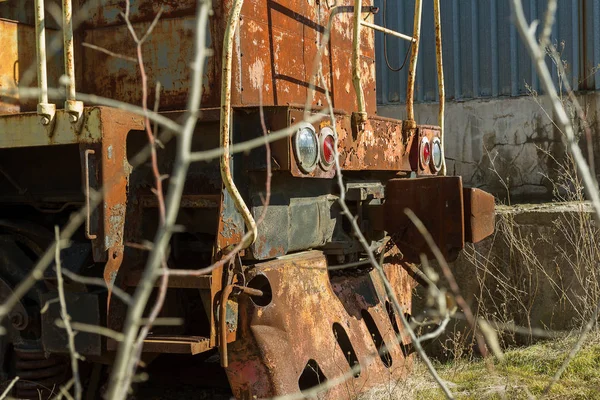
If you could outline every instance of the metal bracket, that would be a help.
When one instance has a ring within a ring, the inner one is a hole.
[[[64,109],[68,112],[70,121],[71,123],[76,124],[76,131],[78,134],[81,130],[81,128],[83,121],[83,116],[84,106],[82,101],[70,100],[66,100],[64,104]]]
[[[95,150],[87,149],[84,154],[85,160],[85,187],[86,209],[86,217],[85,234],[86,238],[92,240],[97,238],[97,235],[90,233],[90,221],[91,217],[90,196],[90,184],[89,161],[89,154],[95,154]]]
[[[47,132],[48,136],[53,136],[54,128],[56,124],[56,105],[48,103],[38,103],[37,108],[37,113],[40,117],[40,122],[45,128]]]

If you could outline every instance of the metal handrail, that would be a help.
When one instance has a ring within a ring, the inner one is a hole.
[[[249,209],[236,186],[231,173],[231,155],[229,151],[230,143],[231,97],[232,67],[234,38],[236,30],[239,24],[240,15],[244,0],[235,0],[228,17],[228,22],[224,34],[222,56],[221,91],[220,132],[220,144],[223,151],[220,161],[220,168],[222,180],[225,188],[231,197],[237,210],[242,216],[245,222],[249,235],[244,235],[244,241],[241,246],[241,249],[245,249],[252,245],[256,239],[257,235],[257,228],[256,223]]]
[[[63,13],[63,29],[64,51],[64,55],[65,73],[68,77],[68,81],[66,85],[66,99],[64,107],[66,111],[70,114],[70,118],[71,122],[76,123],[80,120],[83,112],[83,103],[76,100],[75,72],[74,57],[74,41],[73,34],[72,11],[72,0],[63,0],[62,15]]]
[[[37,112],[41,117],[41,123],[44,125],[49,125],[55,117],[56,105],[48,103],[48,83],[47,78],[46,55],[45,15],[44,0],[36,0],[35,5],[35,17],[36,45],[37,49],[36,53],[37,57],[37,72],[39,92],[38,99]]]
[[[414,116],[414,94],[419,47],[422,16],[422,0],[415,0],[415,9],[413,35],[409,36],[393,30],[361,20],[362,0],[355,0],[354,13],[354,26],[353,59],[352,65],[353,71],[353,80],[358,104],[357,122],[363,123],[367,120],[367,116],[363,90],[360,77],[360,31],[362,26],[392,35],[412,43],[411,56],[408,75],[406,104],[407,110],[407,117],[405,122],[408,129],[417,128]],[[445,97],[445,89],[443,71],[440,0],[434,0],[434,18],[435,24],[436,58],[438,80],[439,104],[438,122],[441,131],[440,138],[443,155],[444,143],[443,137],[444,129]],[[447,170],[444,158],[441,170],[444,176]]]
[[[39,93],[37,111],[41,118],[42,125],[52,125],[55,116],[56,106],[48,102],[47,56],[46,45],[45,12],[44,0],[35,0],[36,40],[37,65],[38,85]],[[70,116],[70,121],[74,123],[80,122],[83,111],[83,103],[76,100],[73,27],[72,18],[72,0],[63,0],[62,4],[64,55],[65,74],[68,78],[66,84],[66,99],[64,107]]]

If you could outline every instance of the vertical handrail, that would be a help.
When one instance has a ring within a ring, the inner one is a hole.
[[[360,47],[361,23],[362,7],[361,0],[355,0],[354,5],[354,24],[353,47],[352,69],[353,71],[353,84],[355,89],[357,101],[358,111],[356,114],[356,122],[359,124],[366,122],[368,116],[367,115],[364,94],[361,81],[360,64],[361,51]]]
[[[440,136],[442,159],[442,164],[441,171],[442,175],[446,175],[446,167],[444,147],[444,129],[445,97],[445,88],[443,70],[442,36],[441,29],[441,17],[440,0],[434,0],[434,19],[435,29],[436,51],[437,72],[438,78],[439,105],[438,122],[441,131]]]
[[[407,108],[407,121],[414,127],[415,123],[414,110],[414,97],[415,79],[420,39],[422,8],[422,0],[415,0],[414,28],[412,37],[416,40],[412,45],[412,49],[408,75],[406,104]]]
[[[73,27],[72,16],[73,12],[72,7],[72,0],[63,0],[62,15],[63,13],[63,27],[64,55],[65,73],[68,79],[66,86],[66,94],[65,109],[70,115],[71,122],[75,123],[79,121],[83,112],[83,103],[76,100],[75,70],[74,59],[74,48]]]
[[[248,230],[251,234],[246,236],[242,245],[242,249],[249,247],[255,240],[257,236],[257,230],[256,223],[243,199],[240,194],[232,178],[230,165],[231,157],[229,150],[230,144],[231,95],[232,68],[233,48],[233,41],[240,17],[243,0],[236,0],[230,12],[225,32],[223,44],[221,86],[220,138],[221,146],[223,152],[220,162],[220,166],[221,176],[226,189],[232,198],[236,208],[242,215]]]
[[[43,125],[49,125],[54,118],[56,109],[55,104],[48,104],[48,86],[46,60],[46,46],[45,23],[45,15],[44,0],[35,0],[35,20],[36,42],[37,64],[37,73],[39,94],[38,99],[37,112],[41,117],[41,121]]]

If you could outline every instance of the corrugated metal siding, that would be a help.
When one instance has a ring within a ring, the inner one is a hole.
[[[525,95],[529,93],[528,86],[540,93],[538,79],[516,29],[511,22],[509,0],[442,0],[442,20],[443,52],[447,98],[456,100]],[[570,82],[575,90],[600,89],[600,73],[592,73],[600,67],[600,0],[559,0],[556,23],[553,30],[552,39],[561,52],[566,64]],[[433,11],[433,0],[424,0],[421,43],[417,74],[415,102],[433,102],[437,100],[437,87]],[[376,36],[377,56],[377,99],[380,104],[404,103],[406,95],[406,82],[408,66],[398,73],[387,69],[384,57],[383,34],[378,32]],[[375,0],[375,5],[381,8],[376,17],[376,23],[411,35],[413,26],[414,0],[387,0],[387,8],[384,22],[384,0]],[[393,68],[401,65],[408,48],[408,42],[387,36],[387,54]],[[543,18],[547,0],[522,0],[529,20]]]

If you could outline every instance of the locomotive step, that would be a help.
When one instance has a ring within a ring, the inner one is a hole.
[[[169,277],[168,284],[168,288],[195,289],[211,289],[212,278],[210,275],[196,276],[178,276],[174,275]],[[129,272],[128,272],[124,279],[124,285],[128,287],[136,287],[140,281],[143,270],[134,270]],[[157,279],[155,283],[155,287],[159,287],[162,280]]]
[[[195,355],[207,351],[211,349],[209,338],[198,336],[175,336],[149,335],[144,342],[143,352],[152,353],[186,354]]]
[[[182,354],[196,355],[207,351],[213,348],[208,337],[183,335],[154,335],[150,334],[144,341],[143,352],[150,353],[159,353]],[[116,351],[118,347],[118,343],[112,339],[107,339],[106,345],[108,351]]]

